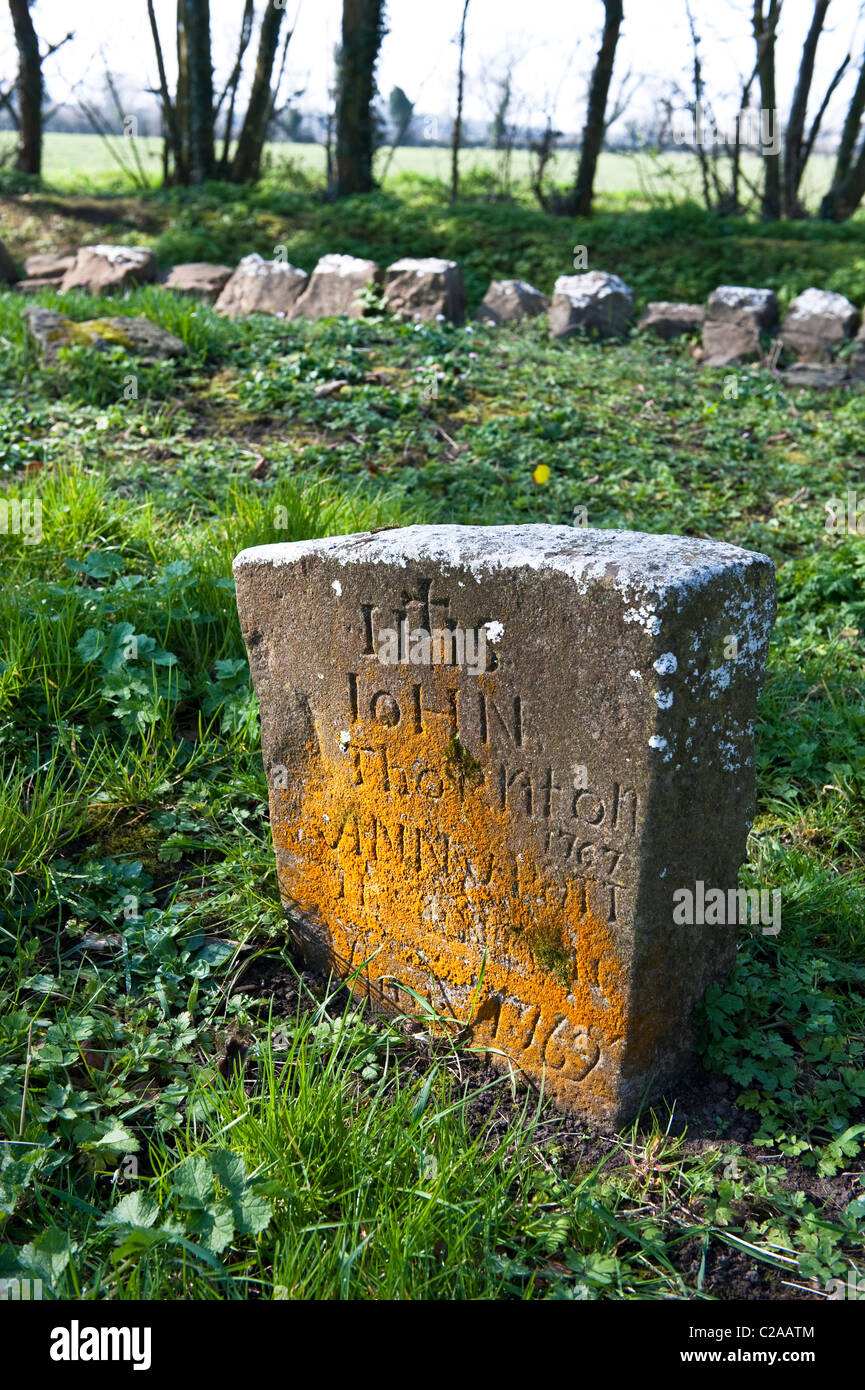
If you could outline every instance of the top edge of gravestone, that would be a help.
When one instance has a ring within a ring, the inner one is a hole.
[[[722,542],[682,536],[543,524],[491,526],[421,525],[316,539],[255,546],[242,551],[233,562],[235,570],[248,565],[290,565],[307,558],[335,561],[341,565],[387,563],[404,565],[413,562],[437,565],[445,572],[453,570],[468,571],[478,580],[502,570],[521,569],[561,573],[577,581],[605,579],[656,591],[701,586],[723,571],[773,565],[768,556]]]

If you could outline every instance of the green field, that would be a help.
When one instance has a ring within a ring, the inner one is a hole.
[[[668,200],[700,195],[700,175],[695,157],[676,151],[655,159],[645,154],[601,154],[596,187],[600,203],[621,194],[634,201]],[[45,140],[43,169],[46,183],[61,189],[78,190],[89,184],[96,188],[115,187],[124,183],[124,176],[106,141],[96,135],[48,134]],[[390,161],[387,146],[375,157],[378,177],[389,162],[385,188],[392,188],[402,174],[450,182],[451,152],[435,145],[398,148]],[[266,147],[275,181],[291,184],[291,170],[296,169],[317,181],[324,183],[326,162],[323,146],[283,142]],[[807,168],[802,190],[809,206],[815,206],[828,187],[834,162],[828,156],[814,155]],[[501,158],[493,150],[469,148],[461,152],[460,167],[463,173],[498,173]],[[142,137],[136,144],[145,173],[156,187],[161,177],[161,140]],[[549,165],[549,179],[564,184],[573,179],[577,160],[576,151],[559,152]],[[531,157],[526,149],[514,150],[511,160],[511,172],[515,185],[525,190],[531,167]],[[742,168],[749,179],[756,182],[760,162],[756,156],[745,156]],[[112,146],[130,165],[130,140],[114,139]],[[0,133],[0,153],[11,145],[12,135]]]

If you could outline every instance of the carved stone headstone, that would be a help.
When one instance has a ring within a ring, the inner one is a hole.
[[[767,557],[720,543],[676,537],[527,524],[497,527],[419,527],[249,549],[235,559],[238,608],[262,715],[262,741],[280,886],[297,945],[385,1007],[416,1013],[415,993],[495,1059],[507,1058],[563,1105],[602,1123],[621,1123],[633,1114],[645,1091],[671,1083],[691,1055],[691,1014],[709,982],[724,978],[734,960],[736,927],[675,925],[673,892],[696,882],[734,889],[753,808],[753,719],[774,610],[773,566]]]

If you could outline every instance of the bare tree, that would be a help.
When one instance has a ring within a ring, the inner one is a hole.
[[[254,26],[254,0],[244,0],[234,64],[217,99],[214,93],[210,30],[209,0],[178,0],[176,29],[178,72],[176,93],[169,91],[163,47],[155,15],[154,0],[146,1],[160,84],[152,91],[160,100],[164,138],[163,177],[180,184],[197,184],[217,174],[241,183],[259,177],[262,152],[283,74],[290,29],[286,34],[276,82],[273,77],[284,7],[269,0],[262,16],[256,60],[247,107],[241,124],[233,159],[231,155],[237,97]],[[215,150],[216,123],[222,108],[226,106],[221,155],[217,161]]]
[[[234,65],[215,105],[214,120],[218,117],[227,96],[228,106],[226,115],[223,136],[222,154],[218,161],[217,169],[220,176],[225,177],[229,171],[229,157],[234,128],[234,119],[237,93],[243,67],[244,58],[251,40],[254,20],[254,0],[245,0],[238,40],[237,52]]]
[[[271,89],[273,69],[278,49],[283,9],[268,3],[262,18],[256,62],[251,91],[232,166],[232,176],[237,183],[258,179],[264,144],[277,92]],[[289,31],[286,40],[286,46],[292,35]]]
[[[704,105],[704,87],[700,54],[700,41],[690,3],[686,0],[686,11],[692,47],[693,61],[692,61],[694,96],[693,112],[695,120],[695,147],[700,169],[704,201],[707,210],[711,210],[713,206],[711,186],[710,162],[702,136],[702,132],[697,126],[699,115]]]
[[[606,113],[608,96],[614,65],[616,49],[623,20],[623,0],[604,0],[605,18],[600,46],[590,82],[586,121],[583,130],[579,163],[575,186],[570,196],[565,200],[560,210],[575,216],[591,216],[597,164],[607,127]]]
[[[825,220],[841,221],[849,218],[856,209],[865,194],[865,139],[861,145],[856,156],[856,145],[860,136],[863,117],[865,113],[865,53],[863,56],[857,81],[847,112],[838,149],[831,187],[821,202],[820,217]]]
[[[376,91],[375,69],[384,32],[384,0],[343,0],[341,44],[339,58],[336,109],[336,196],[373,191],[373,157],[375,141],[375,124],[372,106]]]
[[[9,0],[18,55],[18,74],[16,83],[18,132],[16,167],[19,172],[41,176],[43,76],[39,43],[30,12],[30,0]]]
[[[769,0],[768,10],[764,11],[764,0],[754,0],[752,25],[757,51],[757,73],[760,85],[761,105],[765,119],[777,122],[777,109],[775,71],[775,45],[783,0]],[[781,184],[780,147],[776,153],[768,152],[763,148],[764,183],[762,201],[762,216],[770,220],[777,220],[781,214]]]
[[[177,17],[178,82],[176,103],[180,114],[181,158],[185,183],[200,184],[213,176],[215,163],[214,136],[214,100],[210,28],[209,0],[178,0]]]
[[[0,103],[7,111],[18,136],[15,161],[17,171],[41,176],[42,146],[45,117],[43,110],[44,87],[43,66],[46,60],[74,36],[71,31],[42,54],[30,11],[33,0],[8,0],[18,56],[18,71],[13,89],[0,92]],[[13,103],[13,91],[16,99]]]
[[[452,134],[452,155],[450,200],[453,204],[458,197],[459,181],[459,156],[462,134],[462,118],[464,87],[464,56],[466,23],[469,0],[464,0],[459,36],[459,49],[456,114]]]
[[[805,216],[805,211],[799,200],[799,189],[804,168],[805,127],[809,94],[812,84],[816,52],[831,0],[815,0],[812,21],[804,43],[798,77],[787,124],[784,158],[782,199],[784,216],[795,218]]]
[[[556,205],[556,195],[545,188],[545,178],[548,165],[555,159],[557,143],[564,133],[555,126],[557,110],[562,88],[570,78],[570,74],[575,64],[581,40],[578,35],[573,48],[566,59],[555,93],[546,92],[543,104],[545,126],[539,137],[532,140],[529,132],[529,149],[532,156],[530,174],[531,187],[540,206],[546,211],[554,210]]]
[[[147,0],[148,17],[153,40],[159,79],[159,87],[150,91],[160,98],[162,114],[163,136],[163,181],[168,183],[170,175],[169,150],[174,164],[174,178],[179,181],[183,160],[181,139],[178,114],[168,87],[163,50],[155,13],[153,0]]]

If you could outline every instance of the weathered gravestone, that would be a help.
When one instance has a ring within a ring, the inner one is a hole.
[[[383,1005],[416,1013],[412,990],[466,1029],[477,1047],[513,1062],[563,1105],[603,1123],[621,1123],[634,1113],[646,1088],[670,1083],[690,1056],[692,1008],[710,982],[723,978],[734,961],[736,927],[674,926],[674,890],[697,882],[734,888],[753,807],[753,717],[774,610],[773,566],[767,557],[723,544],[685,538],[528,525],[495,527],[423,527],[252,548],[235,560],[239,614],[262,712],[262,740],[280,885],[296,941],[311,959],[355,975],[354,987]]]

